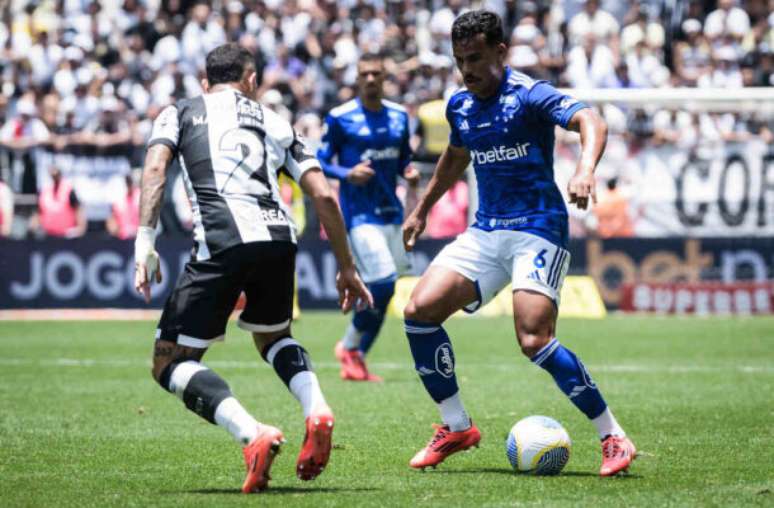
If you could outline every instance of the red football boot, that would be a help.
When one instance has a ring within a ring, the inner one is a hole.
[[[305,420],[306,430],[304,442],[297,460],[297,476],[301,479],[306,481],[315,479],[318,475],[322,473],[329,460],[334,422],[334,417],[328,409],[318,414],[311,415]]]
[[[457,452],[465,450],[475,446],[477,448],[481,438],[480,432],[476,426],[471,423],[471,427],[466,430],[457,432],[452,432],[447,425],[442,426],[437,424],[432,425],[436,432],[427,446],[418,452],[411,460],[409,464],[412,468],[423,469],[429,466],[434,468],[449,456]]]
[[[243,448],[243,453],[247,469],[247,473],[242,488],[243,493],[257,492],[266,489],[270,480],[269,471],[274,458],[280,451],[280,447],[285,441],[282,432],[278,429],[274,427],[266,425],[261,425],[259,434],[253,441]]]
[[[336,343],[335,354],[341,365],[340,376],[343,380],[381,382],[383,378],[369,373],[362,354],[359,350],[349,350],[344,348],[342,342],[340,341]]]
[[[603,460],[600,470],[600,476],[612,476],[622,471],[627,471],[631,463],[636,457],[636,448],[630,439],[626,437],[611,436],[604,439],[602,443]]]

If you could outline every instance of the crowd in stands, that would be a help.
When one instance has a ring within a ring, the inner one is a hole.
[[[320,139],[322,116],[332,107],[353,97],[356,63],[362,51],[379,51],[387,57],[386,97],[407,106],[417,131],[414,142],[419,160],[430,161],[443,149],[443,102],[461,83],[451,55],[450,28],[455,17],[470,8],[488,8],[502,15],[510,45],[509,66],[560,86],[587,88],[718,87],[774,86],[774,0],[633,0],[487,0],[336,0],[132,0],[114,1],[68,0],[10,0],[0,5],[0,235],[12,234],[13,198],[37,195],[37,211],[15,236],[25,236],[29,227],[53,236],[77,236],[85,231],[78,188],[53,175],[68,174],[67,159],[48,157],[44,168],[35,151],[107,158],[119,156],[127,160],[120,174],[125,191],[111,193],[116,200],[97,214],[103,229],[119,237],[132,237],[132,224],[125,219],[137,206],[136,178],[128,168],[141,166],[144,142],[157,112],[175,100],[200,95],[205,53],[222,43],[236,41],[253,51],[259,75],[259,99],[288,118],[310,140]],[[763,119],[730,114],[716,116],[610,107],[603,110],[613,133],[630,145],[686,142],[688,136],[734,140],[756,135],[772,142],[771,126]],[[458,188],[439,205],[445,210],[435,213],[441,226],[431,225],[430,234],[444,236],[464,228],[468,200]],[[44,216],[59,207],[70,209],[49,228]],[[178,186],[169,191],[171,206],[183,195]]]

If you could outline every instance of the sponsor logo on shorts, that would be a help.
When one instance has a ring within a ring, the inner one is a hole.
[[[369,149],[364,152],[361,157],[362,161],[369,160],[375,161],[382,160],[397,159],[400,155],[400,150],[395,147],[390,147],[382,149]]]
[[[516,217],[514,218],[500,218],[502,219],[491,218],[488,223],[490,228],[501,227],[510,227],[524,224],[528,221],[528,217]]]

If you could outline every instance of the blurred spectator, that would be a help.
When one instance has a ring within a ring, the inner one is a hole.
[[[623,28],[621,35],[621,50],[622,54],[626,55],[633,51],[640,42],[644,42],[646,46],[652,50],[663,48],[665,40],[665,32],[663,26],[659,23],[650,19],[648,8],[644,5],[640,5],[636,13],[636,17],[634,21]]]
[[[606,189],[600,189],[600,191],[597,202],[592,208],[596,221],[596,233],[601,238],[624,237],[630,237],[634,235],[634,228],[629,208],[629,201],[618,188],[617,182],[617,178],[610,178],[606,184]]]
[[[208,3],[203,1],[197,1],[191,8],[189,13],[190,19],[183,30],[181,43],[183,56],[193,70],[204,66],[204,60],[208,52],[226,42],[226,35],[220,20],[216,20]]]
[[[575,88],[598,88],[615,87],[618,82],[616,75],[615,60],[612,52],[607,46],[598,44],[596,36],[590,33],[584,36],[579,46],[575,46],[569,53],[567,59],[568,63],[567,67],[566,78],[570,85]]]
[[[52,181],[43,188],[39,195],[38,202],[38,213],[30,220],[30,226],[33,231],[37,229],[42,233],[48,236],[70,238],[82,236],[86,232],[87,222],[83,209],[71,184],[63,178],[59,168],[53,166],[48,170]]]
[[[739,64],[739,54],[733,46],[723,46],[713,50],[710,70],[708,73],[701,75],[697,81],[697,86],[704,88],[741,88],[743,85],[743,80]]]
[[[7,237],[11,234],[14,215],[14,197],[13,193],[6,183],[0,180],[0,237]]]
[[[441,197],[431,210],[428,216],[426,234],[431,238],[447,238],[454,237],[464,232],[467,227],[467,215],[469,200],[469,196],[467,183],[463,180],[459,180]]]
[[[701,76],[709,72],[712,54],[710,46],[701,32],[701,23],[695,19],[686,19],[681,26],[687,40],[677,42],[674,48],[673,60],[675,68],[675,84],[681,86],[695,86]]]
[[[16,102],[16,115],[6,122],[0,129],[0,144],[14,151],[14,156],[12,164],[12,188],[23,193],[33,193],[37,191],[36,176],[36,164],[33,149],[49,140],[49,132],[45,125],[37,116],[37,109],[31,97],[26,96]]]
[[[126,239],[135,238],[139,224],[140,182],[141,170],[134,170],[125,176],[126,189],[125,193],[116,197],[111,206],[111,213],[107,220],[105,225],[109,234],[120,239]]]
[[[668,84],[670,76],[669,71],[661,62],[659,58],[654,54],[644,40],[640,40],[635,45],[634,49],[626,55],[625,60],[627,71],[627,75],[631,86],[638,88],[646,88],[662,86]]]
[[[742,9],[736,6],[736,0],[718,0],[718,8],[710,13],[705,20],[704,28],[704,32],[710,41],[715,41],[726,38],[729,38],[738,42],[743,38],[750,29],[750,20],[748,14]]]
[[[600,8],[599,0],[587,0],[582,11],[575,15],[570,21],[568,27],[568,32],[571,45],[578,45],[583,44],[588,35],[593,35],[595,39],[609,49],[614,58],[613,65],[616,63],[619,53],[619,36],[620,26],[617,20],[608,12]]]

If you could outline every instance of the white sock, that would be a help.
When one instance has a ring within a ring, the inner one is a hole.
[[[471,420],[466,412],[459,396],[459,391],[449,398],[445,399],[439,403],[439,407],[441,414],[442,421],[448,426],[452,432],[457,432],[466,430],[471,427]]]
[[[327,408],[327,404],[321,391],[318,379],[315,373],[311,371],[303,371],[298,373],[290,380],[289,389],[301,404],[305,418],[318,409]]]
[[[232,435],[242,446],[246,446],[257,437],[259,424],[242,406],[236,398],[232,397],[228,397],[217,406],[214,417],[217,424],[227,429]]]
[[[602,439],[609,435],[612,435],[620,437],[625,437],[626,435],[624,431],[617,421],[608,406],[602,414],[591,420],[595,426],[601,439]]]
[[[359,348],[363,332],[356,329],[354,325],[350,322],[346,331],[342,339],[342,344],[345,349],[349,350],[353,350]]]

